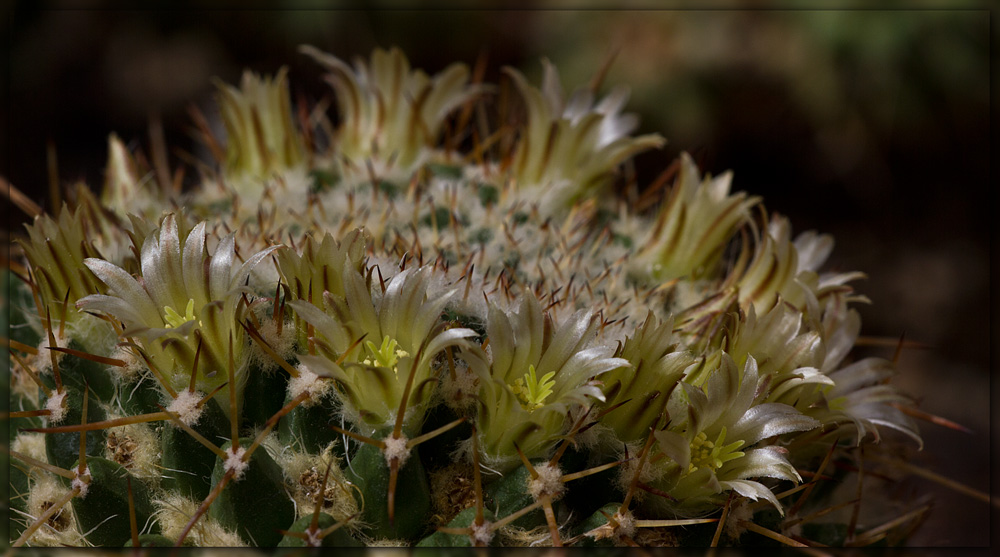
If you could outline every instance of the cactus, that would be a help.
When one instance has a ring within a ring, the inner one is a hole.
[[[291,105],[285,69],[270,79],[247,73],[238,87],[219,84],[218,105],[226,137],[218,137],[199,119],[212,160],[203,162],[199,182],[182,194],[112,135],[104,189],[98,196],[81,186],[54,216],[22,204],[34,217],[3,275],[9,311],[12,545],[364,546],[793,544],[898,541],[920,512],[886,525],[858,513],[854,485],[876,491],[897,452],[921,445],[912,402],[891,385],[892,361],[850,358],[862,324],[853,304],[867,301],[850,285],[861,274],[822,271],[834,240],[811,231],[792,237],[787,219],[766,213],[759,198],[731,191],[732,175],[707,176],[684,154],[641,197],[616,195],[617,170],[631,155],[663,145],[660,135],[633,136],[637,118],[621,112],[629,94],[621,87],[599,101],[588,87],[564,96],[555,68],[546,62],[541,88],[506,68],[515,95],[494,107],[495,86],[477,81],[461,63],[432,76],[411,68],[400,50],[378,51],[353,66],[311,47],[302,47],[326,72],[337,101],[337,127],[321,112]]]

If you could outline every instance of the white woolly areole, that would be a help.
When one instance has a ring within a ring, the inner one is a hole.
[[[51,547],[66,544],[70,546],[76,546],[85,545],[85,541],[78,529],[72,504],[66,504],[50,518],[50,522],[37,530],[28,540],[28,544],[35,546],[46,546]],[[44,514],[54,503],[67,495],[69,491],[56,476],[49,474],[33,474],[26,500],[26,514],[33,520]]]
[[[41,461],[47,461],[45,446],[45,434],[41,433],[19,433],[12,443],[11,448],[13,451]]]
[[[488,521],[484,520],[482,525],[476,525],[474,520],[471,525],[471,533],[470,535],[474,543],[484,546],[488,546],[493,537],[493,533],[491,530],[492,523]]]
[[[60,392],[54,392],[48,399],[44,408],[50,412],[48,419],[50,424],[57,424],[65,419],[68,410],[64,402],[66,391],[64,390]]]
[[[243,447],[240,447],[234,451],[232,447],[226,451],[229,455],[223,465],[226,472],[233,471],[233,481],[239,481],[242,477],[245,471],[249,466],[249,462],[242,460],[247,450]]]
[[[279,335],[277,328],[277,322],[268,315],[263,315],[258,332],[270,348],[280,357],[287,361],[293,357],[295,348],[296,334],[296,329],[293,323],[289,322],[282,323],[282,329]],[[273,371],[280,365],[255,342],[250,347],[249,356],[251,364],[260,368],[265,371]]]
[[[125,362],[125,366],[121,367],[113,366],[113,370],[117,371],[120,377],[127,382],[133,382],[140,374],[145,365],[132,351],[132,350],[122,346],[117,346],[111,357]]]
[[[66,354],[62,352],[48,349],[51,345],[47,335],[43,334],[43,337],[37,348],[37,353],[29,358],[28,362],[30,366],[41,374],[52,371],[52,362],[53,356],[57,363],[61,361]],[[56,347],[64,348],[68,348],[68,339],[65,334],[60,335],[58,330],[53,330],[53,336]]]
[[[294,399],[305,392],[309,392],[310,396],[302,402],[302,407],[310,407],[320,402],[326,395],[329,391],[331,383],[330,381],[320,379],[318,375],[308,370],[305,366],[300,364],[297,368],[299,372],[299,376],[290,378],[288,384],[288,394],[290,399]]]
[[[548,463],[535,466],[535,470],[538,475],[537,478],[529,480],[528,485],[529,492],[534,499],[537,500],[544,495],[549,495],[553,499],[557,499],[563,495],[566,489],[564,483],[561,481],[562,475],[561,469]]]
[[[306,543],[307,547],[321,547],[322,542],[322,538],[318,537],[321,530],[314,531],[308,528],[305,532],[307,536]]]
[[[163,475],[161,460],[162,456],[160,439],[148,423],[137,423],[117,427],[109,431],[103,451],[104,458],[117,462],[124,467],[135,477],[155,483],[159,482]],[[110,410],[105,417],[109,420],[118,419],[126,416]]]
[[[743,497],[737,497],[732,502],[725,523],[724,530],[727,536],[734,540],[738,540],[746,530],[745,524],[753,521],[753,510],[748,499]]]
[[[80,490],[77,496],[81,500],[86,497],[89,487],[90,474],[89,467],[86,467],[82,473],[78,473],[71,483],[71,488]],[[87,477],[87,481],[84,481],[83,477]]]
[[[636,473],[639,469],[639,459],[635,458],[631,458],[618,467],[618,473],[615,477],[616,484],[619,489],[624,492],[628,493]],[[663,475],[661,470],[653,466],[647,461],[639,473],[640,482],[648,484],[654,482]],[[628,455],[639,455],[641,452],[641,446],[637,444],[628,444]],[[633,493],[633,499],[640,501],[644,500],[647,492],[638,488]],[[623,461],[625,458],[625,453],[620,453],[619,456]]]
[[[444,373],[441,385],[441,392],[446,404],[453,409],[460,411],[471,407],[477,403],[477,396],[479,389],[479,378],[468,366],[461,362],[456,362],[455,378],[452,379],[450,373]]]
[[[171,539],[179,538],[191,517],[197,512],[200,502],[169,491],[157,492],[158,497],[152,501],[156,508],[154,515],[156,522],[160,525],[163,535]],[[206,513],[188,534],[188,538],[197,546],[206,547],[247,547],[247,543],[238,535],[222,527],[217,521]]]
[[[177,396],[167,408],[167,411],[177,414],[180,421],[190,427],[195,425],[198,421],[203,411],[203,407],[196,406],[204,396],[203,393],[184,390],[177,393]]]
[[[329,481],[324,492],[323,511],[339,521],[348,519],[359,512],[358,503],[350,490],[338,488],[347,484],[340,466],[340,459],[333,453],[337,442],[328,443],[318,455],[302,452],[281,441],[278,435],[273,432],[264,438],[261,445],[275,461],[282,470],[284,476],[292,481],[294,488],[289,491],[296,508],[296,518],[311,516],[315,507],[315,496],[319,489],[326,466],[333,460]]]
[[[613,519],[619,524],[615,531],[616,534],[621,537],[633,537],[637,529],[635,516],[629,511],[627,509],[623,515],[620,510],[614,514]]]
[[[408,439],[402,436],[398,437],[389,437],[384,439],[385,447],[383,450],[387,463],[393,459],[397,459],[400,468],[404,465],[411,453],[410,449],[406,446]]]

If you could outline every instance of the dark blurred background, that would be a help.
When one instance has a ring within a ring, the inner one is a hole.
[[[641,183],[648,183],[682,150],[692,151],[710,173],[735,170],[734,188],[763,196],[768,209],[790,216],[794,231],[813,229],[833,234],[838,242],[829,266],[841,270],[862,270],[871,277],[854,285],[875,302],[861,307],[864,335],[894,339],[902,335],[933,348],[902,353],[899,383],[926,411],[953,419],[974,430],[966,435],[923,424],[926,446],[915,462],[985,492],[989,490],[990,402],[990,243],[992,206],[989,188],[991,15],[985,9],[857,11],[620,11],[563,9],[520,11],[315,11],[316,1],[279,2],[280,11],[225,10],[252,4],[232,2],[169,2],[169,9],[123,10],[121,2],[11,2],[1,7],[9,48],[0,125],[0,174],[44,204],[47,141],[57,146],[59,177],[65,185],[82,179],[95,188],[102,183],[108,133],[115,132],[130,144],[147,148],[150,116],[161,117],[169,144],[194,152],[186,109],[191,102],[210,110],[214,89],[211,76],[235,83],[245,67],[268,74],[288,65],[293,95],[315,101],[329,93],[316,64],[295,51],[305,42],[344,58],[368,55],[373,47],[399,45],[415,66],[435,73],[454,60],[473,64],[480,52],[488,53],[487,79],[496,82],[503,64],[518,67],[537,83],[541,74],[540,57],[548,57],[560,70],[565,91],[588,82],[611,52],[617,53],[603,89],[625,82],[633,89],[628,109],[642,116],[641,133],[657,131],[670,141],[664,150],[640,156],[635,165]],[[920,480],[913,491],[936,494],[932,518],[910,542],[915,545],[983,546],[989,543],[988,505]],[[25,218],[0,196],[7,231],[18,231]],[[587,3],[548,2],[552,8],[587,7]],[[957,8],[982,8],[982,2],[953,2]],[[866,352],[891,357],[892,347]],[[768,2],[751,2],[748,7],[774,7]]]

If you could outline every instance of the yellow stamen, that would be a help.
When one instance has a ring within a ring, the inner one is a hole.
[[[692,473],[699,468],[708,467],[715,471],[726,462],[745,456],[744,452],[735,450],[744,444],[740,439],[724,446],[727,428],[723,427],[715,441],[710,441],[704,432],[699,432],[690,445],[691,460],[687,473]]]
[[[366,358],[361,362],[366,365],[382,367],[391,369],[398,375],[397,364],[400,359],[411,355],[406,351],[398,348],[398,344],[396,340],[389,337],[385,336],[380,346],[376,346],[372,341],[366,341],[365,345],[372,357]]]
[[[169,306],[164,306],[164,319],[167,328],[176,328],[188,322],[196,319],[194,312],[194,300],[190,299],[186,306],[184,315],[179,314],[175,309]]]
[[[530,412],[544,406],[544,401],[553,393],[555,371],[552,371],[542,376],[541,381],[537,377],[534,365],[529,365],[529,371],[521,378],[517,378],[511,388],[512,392],[521,400],[521,406],[526,410]]]

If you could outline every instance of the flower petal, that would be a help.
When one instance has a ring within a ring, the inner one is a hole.
[[[761,477],[768,477],[796,482],[802,481],[798,473],[788,460],[786,455],[788,451],[776,446],[768,446],[760,448],[752,449],[746,452],[745,456],[728,462],[718,469],[717,474],[722,477],[741,479]]]
[[[806,431],[821,426],[820,422],[808,416],[803,415],[796,408],[780,403],[765,403],[751,408],[728,430],[727,439],[744,441],[744,447],[748,447],[766,438],[791,432]]]
[[[490,302],[487,318],[486,330],[489,340],[489,347],[492,357],[492,366],[493,372],[500,379],[506,381],[514,381],[514,376],[507,377],[512,369],[515,343],[513,326],[507,315],[492,302]]]
[[[700,419],[702,424],[701,429],[706,429],[710,427],[729,409],[734,407],[733,402],[739,397],[740,375],[736,364],[728,354],[723,352],[719,368],[712,373],[705,385],[705,393],[709,402]]]
[[[463,349],[471,347],[471,344],[464,342],[464,339],[479,335],[473,330],[465,328],[453,328],[444,331],[434,337],[424,348],[421,365],[429,365],[431,360],[438,354],[446,348],[450,346],[461,346]]]
[[[534,296],[524,296],[517,312],[511,320],[513,331],[513,358],[510,373],[514,374],[505,380],[509,383],[527,371],[529,365],[533,365],[541,359],[544,340],[543,332],[545,320],[540,303]],[[541,373],[546,373],[553,370],[546,370]]]
[[[224,237],[217,247],[209,265],[209,278],[210,298],[219,299],[234,286],[232,267],[235,256],[235,232]]]
[[[288,302],[288,306],[292,308],[301,319],[314,326],[320,335],[333,344],[333,348],[339,352],[347,349],[352,342],[349,332],[343,325],[315,306],[303,300],[293,300]]]
[[[739,392],[736,398],[718,421],[723,424],[731,424],[736,422],[744,415],[755,399],[757,394],[757,390],[761,380],[758,374],[758,369],[756,360],[752,356],[748,356],[744,367],[743,374],[741,378]]]
[[[784,516],[783,509],[778,500],[771,490],[759,482],[747,480],[728,480],[719,482],[722,488],[735,491],[741,495],[755,501],[762,497],[771,503],[782,516]]]
[[[362,330],[370,332],[380,331],[379,320],[372,299],[371,293],[361,273],[349,266],[345,266],[342,274],[345,292],[345,297],[353,318],[357,321]],[[370,339],[374,341],[381,339]]]
[[[573,355],[579,352],[582,346],[593,336],[594,328],[591,324],[592,314],[588,311],[581,310],[575,313],[559,327],[552,341],[538,361],[537,369],[545,374],[549,371],[562,369]]]
[[[850,408],[848,413],[856,422],[866,423],[875,426],[887,427],[903,433],[916,441],[921,451],[924,445],[915,422],[901,411],[894,407],[879,403],[873,404],[864,404]],[[867,428],[859,426],[859,444]],[[877,442],[879,435],[875,427],[871,427],[876,437]]]
[[[159,311],[165,307],[184,308],[189,299],[184,291],[184,280],[182,270],[182,258],[178,226],[175,215],[171,213],[165,216],[157,234],[147,236],[142,246],[141,255],[142,275],[145,287]]]
[[[152,316],[160,317],[160,311],[154,304],[146,290],[140,285],[138,281],[121,268],[101,259],[89,258],[83,261],[89,269],[110,288],[113,295],[126,301],[131,313],[138,317],[136,322],[144,322],[152,318]],[[82,302],[88,299],[104,299],[87,296],[78,302],[78,307],[83,307]]]
[[[77,303],[77,307],[83,309],[96,310],[105,312],[124,322],[127,327],[138,326],[146,326],[145,316],[139,312],[135,304],[118,297],[99,294],[93,294],[80,299]]]
[[[657,440],[659,444],[660,450],[675,462],[685,471],[690,464],[690,445],[688,440],[680,434],[670,430],[654,431],[654,436]]]
[[[840,396],[844,396],[858,390],[864,386],[878,383],[882,380],[895,374],[891,361],[880,358],[871,357],[863,359],[837,371],[830,373],[829,377],[835,381],[835,387],[828,393],[831,399]]]
[[[275,251],[283,247],[282,245],[272,245],[254,254],[246,260],[233,277],[229,287],[234,287],[238,286],[246,281],[252,271],[262,260],[270,255]]]
[[[190,299],[195,300],[195,306],[200,307],[212,299],[209,295],[208,286],[205,275],[205,234],[206,222],[200,222],[189,234],[185,242],[183,258],[183,266],[184,286]]]

